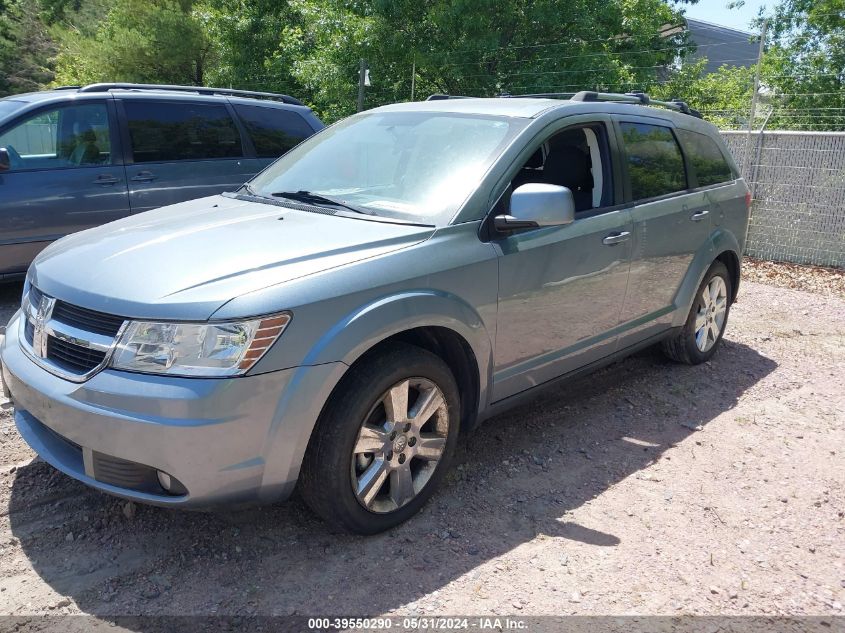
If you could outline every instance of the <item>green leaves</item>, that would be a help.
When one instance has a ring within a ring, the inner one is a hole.
[[[206,67],[215,62],[216,49],[202,20],[202,15],[190,0],[151,0],[141,3],[130,0],[116,0],[91,37],[74,29],[68,29],[60,35],[63,46],[57,62],[57,74],[59,82],[82,83],[93,81],[126,81],[146,83],[168,83],[204,85]]]
[[[681,97],[722,127],[741,127],[748,124],[754,69],[726,67],[707,75],[701,62],[689,61],[693,49],[682,26],[681,2],[661,0],[297,0],[0,0],[6,10],[0,13],[0,93],[38,89],[47,85],[115,81],[217,85],[289,93],[311,104],[328,123],[355,111],[359,59],[368,60],[372,85],[366,92],[366,108],[412,98],[420,99],[435,92],[481,96],[553,92],[574,92],[585,89],[620,92],[642,90],[664,98]],[[770,115],[769,127],[845,130],[845,0],[781,0],[771,15],[763,67],[763,91],[755,127]]]

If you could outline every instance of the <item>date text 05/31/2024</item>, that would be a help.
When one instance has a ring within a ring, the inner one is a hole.
[[[499,617],[410,617],[395,618],[387,617],[365,618],[308,618],[308,630],[342,630],[359,629],[371,631],[388,630],[394,629],[399,630],[478,630],[528,630],[527,622],[519,618]]]

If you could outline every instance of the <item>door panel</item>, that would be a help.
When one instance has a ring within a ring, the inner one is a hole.
[[[267,159],[247,158],[238,128],[227,106],[221,103],[200,103],[185,99],[167,100],[137,97],[120,100],[118,108],[126,128],[125,138],[127,146],[126,176],[129,187],[129,198],[132,214],[163,206],[236,189],[270,161]]]
[[[595,216],[579,219],[567,226],[535,230],[511,236],[497,242],[501,252],[499,263],[499,313],[496,340],[493,400],[499,400],[549,380],[612,353],[616,344],[616,332],[627,284],[631,242],[618,235],[632,232],[630,211],[618,210]]]
[[[619,122],[620,137],[628,185],[626,195],[636,201],[631,211],[633,224],[633,240],[629,282],[622,313],[623,331],[619,343],[620,347],[631,345],[669,328],[675,308],[673,302],[694,255],[707,240],[710,230],[710,211],[707,196],[702,192],[691,192],[685,161],[674,132],[667,122],[644,118],[635,118]]]
[[[42,109],[20,121],[7,126],[0,134],[0,146],[11,148],[14,157],[11,170],[0,173],[0,274],[25,271],[34,256],[52,241],[68,234],[118,219],[128,214],[128,192],[123,167],[117,163],[116,136],[112,131],[114,117],[110,103],[103,101],[87,101],[83,103]]]
[[[707,240],[710,230],[710,216],[708,200],[704,192],[695,192],[660,201],[637,205],[632,210],[634,230],[630,276],[623,314],[623,321],[631,325],[632,331],[626,333],[626,337],[638,331],[638,337],[644,338],[664,328],[671,320],[675,295],[682,282],[695,253]]]
[[[222,159],[199,161],[179,161],[167,163],[146,163],[126,166],[126,174],[129,184],[129,203],[133,214],[176,203],[235,190],[270,162],[270,159]]]

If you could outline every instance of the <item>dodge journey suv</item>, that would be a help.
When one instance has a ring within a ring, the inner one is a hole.
[[[52,241],[71,233],[150,209],[235,189],[299,142],[324,126],[310,110],[292,96],[214,88],[129,84],[94,84],[12,96],[0,100],[0,279],[22,276],[35,255]]]
[[[374,534],[411,517],[443,481],[461,432],[553,382],[599,366],[656,342],[677,362],[705,362],[719,347],[737,290],[748,216],[748,190],[715,128],[681,102],[649,102],[648,96],[583,92],[563,98],[439,99],[382,107],[347,118],[307,139],[240,189],[132,216],[61,239],[37,256],[26,276],[21,310],[10,320],[0,352],[3,380],[20,434],[48,463],[93,487],[126,498],[172,508],[283,500],[297,486],[317,515],[350,531]]]

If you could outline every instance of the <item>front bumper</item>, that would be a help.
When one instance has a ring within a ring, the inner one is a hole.
[[[61,471],[97,489],[129,499],[165,506],[202,507],[256,501],[267,502],[283,499],[293,490],[306,444],[324,399],[346,366],[339,363],[289,369],[253,376],[223,379],[181,378],[130,373],[106,369],[82,384],[69,382],[38,367],[21,350],[18,339],[18,314],[8,325],[6,339],[0,346],[2,377],[15,408],[15,422],[23,438],[41,457]],[[158,470],[181,482],[187,492],[169,493],[156,483]]]

